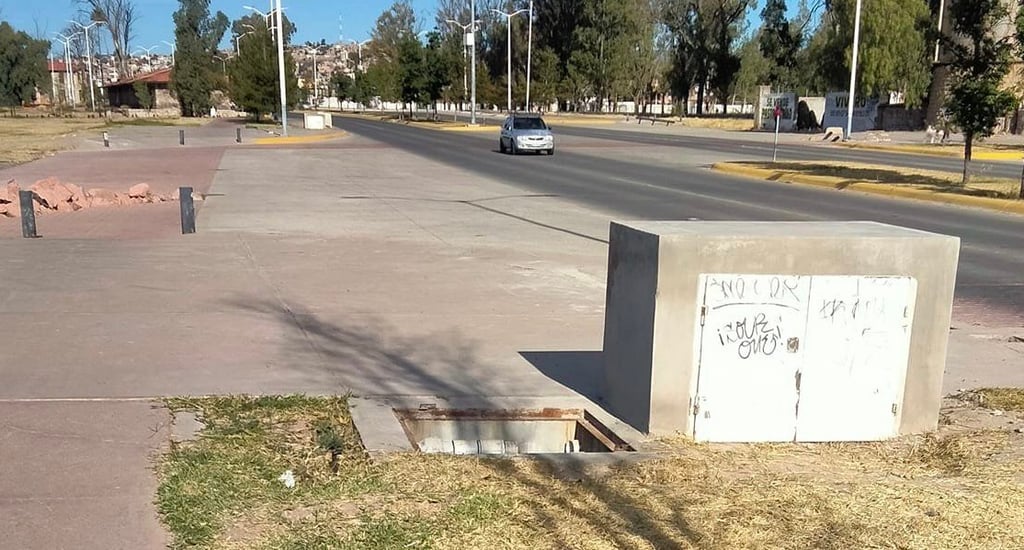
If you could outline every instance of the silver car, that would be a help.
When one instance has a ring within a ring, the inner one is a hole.
[[[550,128],[539,115],[515,114],[506,118],[502,126],[499,142],[499,150],[503,153],[509,152],[514,155],[525,151],[545,152],[549,155],[554,155],[554,138]]]

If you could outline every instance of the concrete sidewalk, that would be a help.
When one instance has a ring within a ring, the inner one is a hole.
[[[146,239],[0,239],[0,350],[0,459],[6,466],[0,477],[0,548],[159,548],[166,542],[151,505],[155,481],[147,470],[150,456],[165,447],[169,417],[149,399],[160,396],[236,393],[354,393],[365,396],[483,396],[574,400],[597,393],[600,371],[609,213],[583,207],[556,196],[530,193],[420,156],[353,136],[341,142],[307,147],[227,148],[214,167],[196,171],[211,176],[210,194],[199,215],[199,234],[182,237],[174,219],[168,233]],[[948,369],[947,386],[1024,383],[1013,347],[976,338],[965,330]]]

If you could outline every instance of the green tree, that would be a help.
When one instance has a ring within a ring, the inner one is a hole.
[[[768,0],[761,14],[762,26],[758,36],[758,42],[760,53],[766,61],[765,65],[768,70],[766,76],[768,83],[782,90],[791,90],[794,86],[795,72],[799,59],[798,55],[801,47],[802,38],[797,30],[792,28],[786,15],[787,9],[785,0]],[[748,64],[755,61],[750,51],[740,57],[745,57]]]
[[[138,80],[133,83],[133,90],[140,107],[148,111],[153,108],[153,96],[147,83],[141,80]]]
[[[949,9],[952,32],[943,36],[942,40],[951,59],[952,82],[947,103],[947,110],[954,124],[959,127],[964,136],[964,158],[962,184],[969,182],[973,143],[977,138],[991,136],[997,124],[997,120],[1013,108],[1017,101],[1016,96],[1001,85],[1009,71],[1014,51],[1024,43],[1024,15],[1013,21],[1007,5],[999,0],[952,0]],[[1023,188],[1020,197],[1024,198]]]
[[[258,26],[246,40],[238,55],[232,60],[229,89],[232,100],[243,110],[258,121],[265,113],[276,113],[280,105],[280,85],[277,49],[271,31],[265,26]],[[294,61],[290,53],[286,49],[285,56],[285,73],[287,105],[290,109],[299,103],[300,95]]]
[[[34,39],[23,31],[17,31],[6,22],[0,22],[0,106],[7,107],[13,112],[15,108],[34,99],[37,89],[50,89],[49,73],[46,68],[47,56],[51,44],[47,41]]]
[[[762,53],[761,40],[759,35],[755,35],[739,46],[740,69],[736,76],[735,93],[746,102],[748,98],[757,98],[758,87],[771,82],[770,61]]]
[[[858,89],[870,97],[897,91],[904,93],[908,107],[920,104],[931,80],[930,46],[927,38],[928,30],[932,24],[927,0],[873,0],[863,6],[858,74]],[[811,41],[809,59],[814,60],[814,71],[821,78],[811,85],[821,92],[847,88],[852,54],[855,0],[831,0],[817,35]]]
[[[750,7],[750,0],[720,0],[711,3],[710,25],[710,44],[708,48],[710,54],[711,70],[709,84],[722,105],[723,115],[726,111],[729,99],[734,90],[735,78],[741,66],[741,60],[735,52],[734,43],[740,33],[743,17]]]
[[[428,76],[424,53],[422,44],[414,36],[404,35],[399,42],[398,57],[397,61],[400,92],[400,98],[403,103],[403,108],[413,102],[423,103],[427,101],[426,89]]]
[[[210,0],[179,0],[179,9],[174,13],[176,50],[172,84],[181,106],[182,115],[188,117],[202,116],[208,112],[211,106],[211,94],[220,80],[218,68],[213,57],[229,25],[228,17],[220,11],[211,18],[209,7]]]
[[[433,32],[428,35],[428,45],[423,51],[424,74],[423,89],[423,94],[434,108],[435,118],[437,111],[437,103],[445,98],[453,83],[453,77],[462,59],[450,47],[446,47],[445,40],[439,32]]]
[[[340,105],[345,101],[349,101],[354,100],[356,89],[355,79],[344,73],[339,71],[332,75],[330,83],[334,95],[338,100]]]

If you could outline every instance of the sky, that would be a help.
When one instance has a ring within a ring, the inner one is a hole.
[[[297,26],[297,33],[292,42],[301,43],[309,41],[318,42],[323,39],[331,43],[337,42],[340,36],[345,40],[366,41],[378,16],[392,4],[394,0],[282,0],[287,15]],[[52,38],[54,32],[60,31],[77,10],[75,0],[34,1],[30,0],[0,0],[0,20],[6,20],[16,28],[38,37]],[[153,53],[169,53],[169,47],[161,45],[163,41],[173,42],[172,14],[177,8],[178,0],[135,0],[139,15],[131,48],[158,46]],[[269,0],[211,0],[211,12],[223,11],[232,21],[249,12],[242,7],[248,3],[265,12],[269,10]],[[425,29],[432,28],[437,0],[411,0],[418,18]],[[749,17],[756,18],[763,0],[759,0]],[[104,38],[106,53],[110,52],[109,37]]]
[[[300,43],[324,39],[330,43],[337,42],[340,36],[345,40],[366,40],[378,16],[392,4],[394,0],[282,0],[286,15],[298,26],[293,42]],[[16,28],[35,36],[50,38],[64,27],[77,10],[74,0],[33,1],[29,0],[0,0],[0,20],[6,20]],[[179,5],[178,0],[135,0],[139,16],[131,48],[148,47],[174,41],[172,15]],[[211,12],[223,11],[232,21],[248,13],[242,6],[251,5],[265,12],[269,11],[270,0],[211,0]],[[412,0],[418,18],[426,28],[432,28],[437,0]],[[169,47],[160,46],[153,53],[169,53]],[[109,36],[105,42],[109,49]]]

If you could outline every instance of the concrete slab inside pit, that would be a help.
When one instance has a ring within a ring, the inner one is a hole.
[[[701,296],[698,285],[701,274],[769,274],[913,277],[917,286],[903,399],[898,409],[898,433],[929,431],[937,426],[959,249],[957,238],[881,224],[862,222],[624,222],[611,225],[604,345],[605,362],[603,396],[611,412],[642,432],[658,435],[676,433],[692,435],[695,421],[691,400],[695,397],[699,361],[695,346],[699,335]]]

